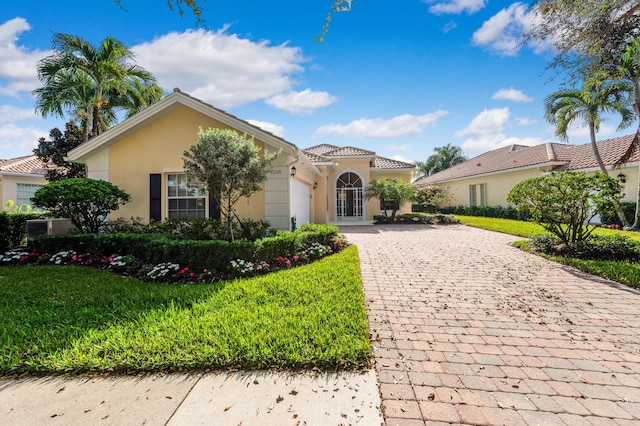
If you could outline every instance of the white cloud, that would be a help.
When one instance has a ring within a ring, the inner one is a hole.
[[[22,92],[30,92],[39,86],[39,81],[37,77],[37,62],[41,59],[50,54],[52,52],[35,50],[31,51],[26,48],[16,44],[18,37],[22,32],[32,29],[24,18],[17,17],[0,25],[0,94],[8,96],[17,97]]]
[[[468,126],[461,130],[455,133],[455,137],[476,137],[501,132],[508,121],[510,114],[509,108],[502,108],[498,109],[485,110],[476,116]]]
[[[385,150],[395,152],[408,152],[412,151],[413,147],[409,144],[403,144],[401,145],[389,145],[385,147]]]
[[[533,101],[533,98],[526,95],[520,90],[515,89],[511,88],[512,89],[501,89],[497,91],[497,92],[493,94],[492,99],[497,100],[506,100],[516,102],[529,102]]]
[[[19,108],[14,106],[8,105],[0,105],[0,124],[9,123],[16,121],[23,120],[39,120],[42,118],[35,111],[34,109],[29,109]]]
[[[465,141],[461,144],[461,148],[467,153],[477,153],[489,151],[497,148],[514,144],[526,145],[530,146],[539,144],[543,142],[541,138],[533,137],[520,138],[514,137],[508,137],[502,132],[509,121],[510,112],[508,108],[497,109],[485,110],[476,116],[467,127],[455,133],[455,137],[466,137]]]
[[[390,158],[394,160],[403,162],[408,163],[414,163],[414,161],[406,158],[406,157],[399,155],[394,155],[390,157]]]
[[[39,138],[48,136],[49,132],[32,126],[24,127],[19,127],[13,124],[8,124],[0,126],[0,146],[7,150],[26,151],[30,151],[37,146],[38,140]]]
[[[131,48],[136,53],[138,63],[154,74],[164,89],[179,87],[185,92],[222,108],[228,108],[271,97],[277,94],[291,90],[294,83],[294,76],[303,70],[301,64],[305,60],[300,49],[283,44],[272,47],[267,40],[256,42],[228,33],[226,27],[215,32],[202,29],[186,31],[182,33],[173,32]]]
[[[590,139],[590,131],[588,125],[579,125],[573,124],[568,127],[567,132],[568,139],[570,142],[589,141]],[[613,126],[605,123],[601,123],[598,133],[596,135],[597,140],[600,140],[604,137],[613,135],[617,129]]]
[[[458,26],[456,22],[452,21],[449,21],[447,24],[446,23],[442,29],[442,32],[446,34],[447,33],[453,30]]]
[[[394,138],[422,132],[428,125],[435,125],[440,118],[448,114],[448,112],[440,110],[433,113],[417,116],[408,114],[397,116],[387,120],[381,119],[362,119],[354,121],[346,125],[332,124],[323,126],[316,130],[314,136],[336,135],[354,139],[365,138]]]
[[[316,109],[328,106],[336,102],[337,98],[325,92],[316,92],[306,89],[300,92],[291,92],[284,94],[278,94],[266,100],[266,103],[275,107],[294,114],[312,114]]]
[[[505,56],[516,56],[521,46],[520,41],[522,33],[531,26],[534,19],[534,14],[530,12],[525,4],[516,2],[511,5],[507,8],[500,11],[488,20],[483,23],[482,27],[474,32],[472,39],[474,45],[486,47],[500,55]]]
[[[516,119],[516,123],[520,126],[527,126],[537,124],[537,120],[524,117],[517,117]]]
[[[472,14],[480,10],[485,7],[485,0],[422,0],[426,3],[436,3],[429,7],[429,11],[434,14],[459,14],[464,12],[468,14]]]
[[[257,120],[246,120],[251,124],[260,128],[275,135],[280,137],[284,137],[285,131],[283,126],[278,125],[268,122]]]

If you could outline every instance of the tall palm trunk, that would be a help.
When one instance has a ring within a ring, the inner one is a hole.
[[[602,159],[598,149],[596,141],[595,125],[592,121],[589,125],[590,135],[593,152],[600,169],[603,174],[608,175],[608,171]],[[629,223],[627,220],[621,205],[619,201],[615,200],[614,203],[614,208],[622,224],[623,228],[629,228]]]
[[[640,226],[640,165],[639,163],[638,180],[638,187],[636,199],[636,208],[634,222],[631,228],[637,230]],[[633,83],[634,101],[633,108],[636,115],[639,121],[640,121],[640,86],[637,79]],[[636,131],[636,134],[632,143],[636,144],[635,149],[640,151],[640,122],[638,128]]]

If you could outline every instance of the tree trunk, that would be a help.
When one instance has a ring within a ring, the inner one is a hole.
[[[602,173],[608,176],[608,171],[600,155],[596,142],[595,127],[594,123],[589,123],[589,127],[592,147],[594,155]],[[627,220],[621,205],[619,201],[615,201],[614,206],[616,213],[620,220],[624,229],[629,227],[629,223]]]
[[[640,225],[640,166],[639,164],[638,178],[638,187],[636,199],[636,208],[634,221],[631,227],[632,229],[637,230]],[[634,97],[635,101],[633,107],[635,113],[640,121],[640,87],[638,81],[634,81],[633,85],[634,89]],[[640,149],[640,139],[640,123],[639,125],[633,143],[637,144],[636,145],[636,149]]]

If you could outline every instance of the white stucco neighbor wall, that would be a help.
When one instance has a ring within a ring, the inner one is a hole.
[[[290,207],[289,202],[290,198],[289,171],[289,167],[287,163],[287,156],[281,154],[274,162],[274,166],[264,185],[265,213],[265,220],[269,222],[272,228],[283,230],[290,230]]]

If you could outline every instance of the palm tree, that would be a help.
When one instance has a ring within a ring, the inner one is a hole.
[[[417,177],[429,176],[436,173],[467,161],[467,157],[463,155],[462,149],[450,143],[442,147],[438,147],[434,148],[435,154],[429,156],[425,162],[417,161],[418,170]]]
[[[397,180],[392,179],[381,178],[372,181],[365,189],[365,199],[369,200],[373,198],[378,198],[383,206],[386,217],[387,215],[387,201],[392,202],[392,212],[391,217],[394,218],[397,212],[404,203],[412,199],[413,193],[413,186],[408,182],[403,182],[402,179]]]
[[[627,44],[624,52],[621,56],[620,63],[617,68],[617,77],[631,85],[633,97],[633,109],[637,118],[640,122],[640,39],[636,38],[632,38]],[[622,164],[628,162],[636,151],[640,148],[640,123],[639,124],[634,139],[628,150],[619,161],[618,164]],[[640,228],[640,167],[639,170],[639,182],[636,200],[636,209],[634,221],[631,228],[636,229]]]
[[[568,140],[568,126],[578,120],[588,124],[592,149],[597,162],[602,173],[608,175],[608,171],[602,159],[597,146],[596,134],[599,130],[603,113],[618,113],[622,118],[617,130],[628,127],[634,120],[634,113],[629,107],[628,93],[632,89],[626,82],[603,82],[599,75],[584,83],[582,90],[567,89],[553,93],[545,99],[545,119],[550,123],[556,126],[556,134],[563,140]],[[618,202],[616,206],[617,213],[624,226],[628,228],[628,223]]]
[[[64,109],[70,109],[83,118],[91,121],[91,136],[96,136],[106,129],[116,119],[115,111],[125,108],[129,111],[131,106],[146,105],[160,99],[161,93],[152,74],[132,62],[134,57],[133,52],[118,40],[108,37],[96,48],[81,37],[56,33],[52,42],[54,54],[44,58],[38,64],[38,77],[45,85],[34,92],[37,98],[36,109],[45,114],[50,113],[60,115]],[[150,96],[142,102],[135,96]],[[148,90],[133,90],[147,86]],[[77,113],[82,110],[82,115]]]

